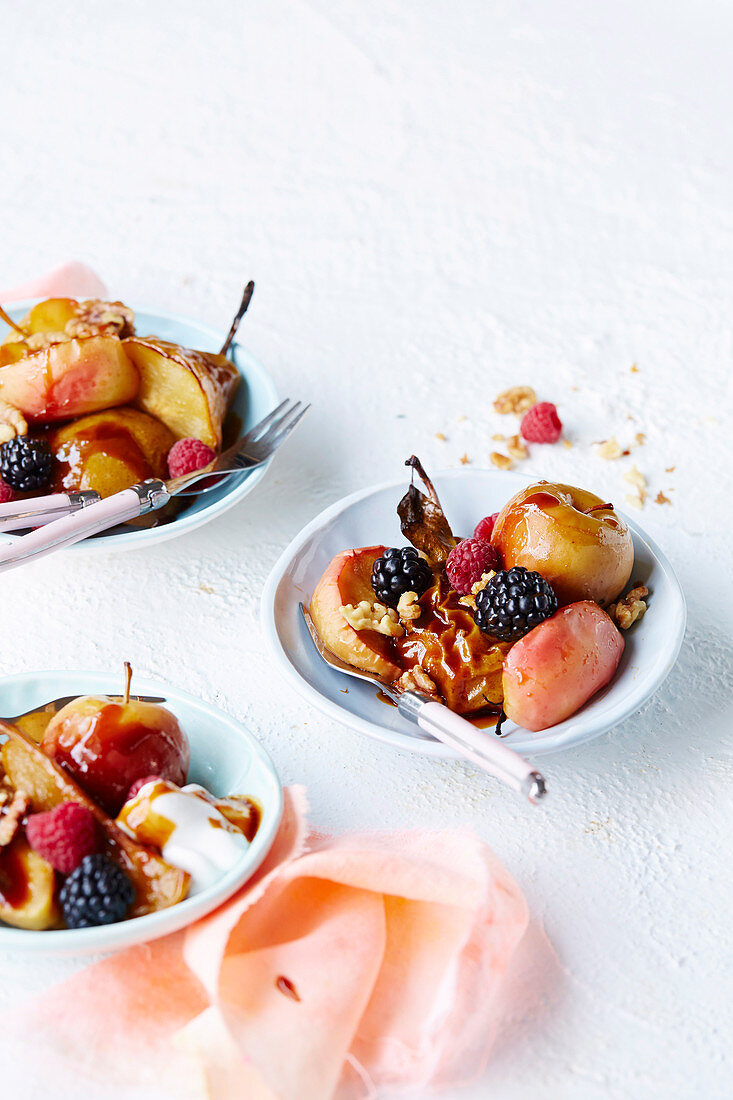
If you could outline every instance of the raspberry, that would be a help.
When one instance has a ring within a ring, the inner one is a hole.
[[[559,439],[562,431],[562,424],[557,413],[555,405],[549,402],[541,402],[531,407],[521,421],[520,432],[526,441],[538,443],[554,443]]]
[[[11,486],[1,479],[0,480],[0,504],[10,502],[15,499],[15,491]]]
[[[170,477],[174,478],[193,472],[206,466],[216,457],[216,452],[200,440],[193,438],[179,440],[171,447],[167,458]]]
[[[500,512],[496,512],[481,520],[477,525],[474,531],[474,538],[484,541],[490,542],[496,520]]]
[[[480,580],[483,574],[501,568],[501,564],[498,553],[491,544],[473,536],[462,541],[451,551],[446,562],[446,573],[451,584],[458,593],[464,595],[470,594],[473,585]]]
[[[75,802],[64,802],[51,811],[33,814],[27,819],[26,834],[29,845],[56,870],[65,874],[72,872],[81,862],[84,857],[95,852],[98,848],[95,818],[89,810]]]
[[[156,781],[162,777],[151,775],[139,779],[134,782],[127,793],[126,801],[128,801],[135,797],[142,787],[147,784]]]

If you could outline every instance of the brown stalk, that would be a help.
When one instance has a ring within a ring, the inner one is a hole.
[[[255,287],[254,281],[250,280],[244,289],[243,294],[238,311],[234,318],[229,331],[219,354],[226,355],[235,337],[241,321],[249,306]]]

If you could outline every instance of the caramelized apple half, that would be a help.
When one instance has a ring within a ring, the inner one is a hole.
[[[135,337],[124,341],[125,350],[140,375],[140,387],[136,402],[138,407],[163,422],[179,438],[196,437],[217,451],[221,448],[223,422],[239,381],[239,373],[231,361],[222,355],[191,350],[153,337]]]
[[[18,928],[33,930],[45,930],[63,925],[57,899],[55,871],[45,860],[30,848],[22,832],[18,831],[10,844],[0,848],[0,921]]]
[[[16,727],[0,722],[0,732],[9,738],[2,747],[2,762],[9,780],[15,788],[27,793],[35,812],[49,811],[65,801],[74,801],[89,809],[96,819],[106,839],[106,854],[123,869],[133,883],[137,895],[130,914],[133,918],[171,906],[186,898],[191,876],[167,862],[154,852],[131,839],[86,795],[84,791],[31,740]]]

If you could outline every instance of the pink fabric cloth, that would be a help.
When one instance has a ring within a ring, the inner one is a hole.
[[[488,848],[472,831],[383,833],[327,839],[307,833],[304,792],[298,788],[286,790],[285,811],[276,842],[263,868],[230,902],[186,931],[104,959],[4,1018],[0,1033],[16,1057],[28,1056],[30,1095],[67,1083],[92,1095],[116,1095],[110,1082],[123,1082],[133,1095],[164,1097],[212,1097],[216,1100],[363,1100],[386,1088],[428,1089],[475,1079],[483,1071],[503,1011],[503,977],[528,927],[527,907],[518,886]]]
[[[0,291],[0,303],[6,305],[15,301],[21,301],[26,299],[64,296],[84,298],[91,297],[104,297],[107,292],[105,286],[94,272],[87,266],[77,261],[71,261],[37,278],[15,287]]]

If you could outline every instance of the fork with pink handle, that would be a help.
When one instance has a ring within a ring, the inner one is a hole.
[[[208,465],[196,471],[170,480],[150,479],[105,499],[93,492],[59,494],[0,504],[0,533],[35,526],[34,530],[0,547],[0,573],[161,508],[176,497],[200,495],[218,487],[221,481],[260,466],[285,442],[311,405],[287,399]]]

